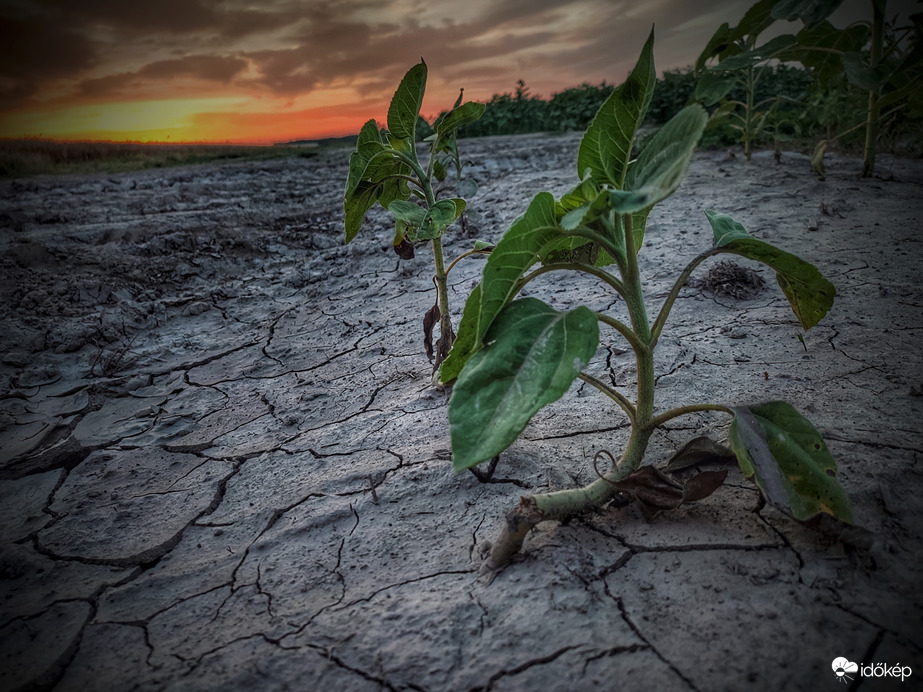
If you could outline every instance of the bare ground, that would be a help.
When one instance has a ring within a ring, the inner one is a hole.
[[[750,164],[724,151],[697,153],[685,185],[652,215],[641,257],[648,298],[657,306],[684,265],[711,243],[705,208],[731,213],[754,234],[814,262],[837,286],[833,312],[803,337],[769,271],[753,265],[766,282],[736,296],[709,291],[701,282],[707,264],[682,293],[660,344],[658,405],[711,401],[736,405],[784,397],[809,416],[828,440],[857,521],[877,535],[873,549],[856,552],[769,509],[735,467],[716,494],[647,523],[633,506],[611,507],[567,524],[543,523],[526,540],[523,557],[489,584],[478,576],[482,550],[520,494],[581,485],[593,480],[592,456],[602,448],[617,454],[629,431],[620,411],[583,385],[539,413],[520,440],[503,455],[493,484],[451,471],[446,414],[447,392],[431,386],[420,321],[435,299],[428,250],[406,263],[391,253],[388,216],[375,210],[355,243],[343,246],[341,201],[347,151],[306,159],[6,182],[0,188],[0,343],[0,688],[74,690],[335,689],[339,690],[834,689],[833,658],[906,665],[923,676],[923,570],[921,284],[923,162],[879,157],[879,178],[860,181],[858,160],[829,156],[827,181],[814,179],[804,156],[758,153]],[[482,189],[471,202],[476,237],[495,241],[539,189],[561,193],[573,184],[577,135],[473,140],[461,144]],[[584,280],[552,278],[529,289],[555,306],[619,307],[613,295]],[[726,416],[702,414],[672,421],[652,445],[651,461],[660,462],[695,434],[726,435]],[[607,333],[589,371],[631,392],[634,362],[615,333]],[[480,271],[477,259],[453,270],[453,305],[459,312]],[[863,689],[898,689],[899,680],[854,676]],[[447,246],[454,257],[473,243],[455,234]]]

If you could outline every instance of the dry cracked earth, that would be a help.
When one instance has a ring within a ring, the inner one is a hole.
[[[386,213],[376,208],[355,243],[343,245],[341,200],[348,151],[267,163],[236,163],[119,174],[6,181],[0,189],[2,355],[0,391],[0,689],[7,690],[795,690],[841,690],[832,659],[912,667],[910,680],[852,675],[852,689],[908,690],[923,673],[923,567],[921,293],[923,162],[881,156],[877,179],[859,179],[859,160],[829,156],[827,180],[815,179],[803,155],[758,153],[749,164],[733,152],[698,152],[684,186],[652,214],[641,259],[648,299],[659,305],[683,265],[711,243],[705,208],[731,213],[754,234],[813,261],[837,286],[833,312],[803,337],[769,271],[753,265],[766,285],[736,297],[702,280],[714,263],[701,267],[678,299],[658,355],[658,404],[663,407],[698,401],[743,404],[784,397],[809,416],[828,440],[858,523],[876,534],[872,549],[857,550],[795,523],[765,504],[736,467],[716,494],[648,522],[633,505],[609,507],[566,524],[545,522],[527,537],[522,558],[489,582],[478,575],[483,548],[522,493],[577,486],[593,480],[593,456],[603,448],[617,454],[629,431],[619,410],[583,384],[539,413],[487,482],[451,470],[444,390],[433,386],[422,344],[421,317],[435,301],[429,250],[403,262],[389,250],[392,232]],[[572,186],[578,135],[471,140],[460,143],[481,190],[471,201],[471,236],[495,241],[536,192]],[[529,289],[560,309],[581,304],[620,311],[614,296],[586,280],[550,276]],[[674,420],[654,440],[650,460],[659,464],[694,435],[726,436],[727,417],[705,413]],[[589,372],[631,393],[634,362],[616,333],[606,333]],[[452,301],[459,312],[483,265],[475,259],[452,271]],[[473,243],[455,232],[447,246],[452,257]]]

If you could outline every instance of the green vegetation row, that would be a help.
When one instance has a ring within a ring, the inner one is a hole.
[[[817,84],[811,72],[797,66],[778,64],[768,66],[755,88],[753,97],[757,104],[778,98],[777,104],[752,142],[757,145],[778,147],[784,143],[809,147],[818,139],[836,140],[840,150],[855,153],[861,151],[864,134],[857,126],[862,122],[868,95],[841,75],[823,84]],[[459,129],[458,136],[462,138],[547,132],[584,131],[615,87],[605,82],[595,85],[587,83],[555,93],[548,99],[533,95],[524,80],[519,80],[514,91],[495,95],[485,102],[485,113],[478,121]],[[657,81],[645,121],[647,127],[662,125],[696,99],[696,88],[700,78],[693,66],[665,71]],[[880,137],[883,149],[913,156],[923,155],[923,109],[917,108],[894,114],[884,125]],[[705,131],[700,146],[706,148],[728,146],[739,142],[740,135],[731,122],[721,122],[716,119]],[[745,85],[736,84],[725,96],[726,102],[746,102]],[[417,129],[417,138],[420,142],[432,134],[431,123],[421,117]],[[714,105],[708,109],[712,116],[721,106]]]

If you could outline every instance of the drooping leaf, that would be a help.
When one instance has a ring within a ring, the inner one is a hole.
[[[711,107],[727,96],[736,83],[736,77],[733,75],[722,74],[709,71],[704,73],[700,79],[696,82],[695,98],[703,103],[706,107]]]
[[[478,337],[478,327],[481,308],[481,284],[478,283],[467,298],[455,341],[448,356],[442,363],[440,367],[439,380],[442,384],[448,384],[455,381],[467,361],[480,347],[480,341]]]
[[[670,457],[666,465],[667,471],[674,472],[704,463],[722,463],[736,458],[731,450],[705,436],[699,436],[686,443],[683,447]]]
[[[599,338],[598,323],[594,312],[583,306],[562,314],[535,298],[523,298],[508,304],[497,317],[487,335],[485,348],[473,355],[458,377],[449,404],[449,412],[454,468],[462,471],[500,453],[512,444],[538,410],[561,397],[595,353]]]
[[[651,137],[636,161],[632,163],[627,176],[624,190],[610,190],[609,195],[609,206],[619,213],[630,213],[649,208],[672,194],[684,177],[693,153],[708,120],[707,112],[700,104],[694,104],[683,109]],[[641,246],[636,235],[635,246]]]
[[[437,159],[433,163],[433,176],[436,180],[440,182],[444,181],[447,176],[447,170],[445,164],[441,161]]]
[[[827,18],[842,4],[843,0],[778,0],[772,9],[771,16],[775,19],[783,19],[791,22],[799,19],[804,22],[807,28],[811,28]]]
[[[732,407],[735,417],[730,426],[729,441],[744,474],[753,478],[768,502],[799,521],[811,520],[821,513],[829,514],[846,523],[853,523],[848,500],[834,477],[836,465],[824,441],[814,426],[788,403],[780,400],[747,407]]]
[[[496,246],[488,259],[483,272],[481,307],[478,323],[478,342],[482,341],[487,330],[500,310],[513,298],[515,284],[531,266],[537,263],[551,245],[562,237],[562,231],[555,218],[553,196],[548,192],[540,192],[532,201],[524,214],[517,219]]]
[[[393,137],[413,143],[415,138],[415,127],[424,95],[427,75],[427,68],[425,61],[421,62],[408,70],[399,85],[391,101],[387,116],[388,130]]]
[[[656,82],[656,76],[653,59],[653,46],[654,34],[652,30],[636,65],[624,83],[613,91],[600,108],[581,140],[577,160],[578,176],[582,181],[589,174],[598,185],[608,184],[618,189],[622,189],[630,160],[632,144],[636,133],[646,114]]]
[[[424,346],[426,354],[431,363],[434,361],[434,354],[432,336],[433,328],[439,322],[441,315],[438,302],[425,313],[423,320],[424,342]]]
[[[820,180],[825,180],[825,154],[827,146],[827,140],[823,139],[818,142],[813,151],[811,158],[811,167],[814,173],[817,174]]]
[[[397,235],[393,244],[393,249],[400,259],[407,260],[413,259],[415,255],[414,244],[401,234],[398,239]]]
[[[707,209],[706,214],[713,228],[715,248],[766,264],[775,270],[777,280],[793,311],[806,331],[814,326],[825,316],[832,306],[836,292],[834,286],[811,264],[750,235],[741,224],[726,215]]]
[[[355,237],[360,229],[366,213],[377,202],[381,192],[381,185],[362,181],[357,186],[345,200],[344,204],[345,220],[345,237],[347,244]]]
[[[651,465],[643,465],[636,471],[619,481],[612,482],[612,485],[632,496],[638,504],[647,520],[651,520],[666,510],[676,509],[684,503],[698,501],[710,495],[722,485],[727,476],[728,470],[700,472],[682,484]]]

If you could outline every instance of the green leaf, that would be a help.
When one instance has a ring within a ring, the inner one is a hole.
[[[828,17],[842,4],[843,0],[778,0],[772,9],[771,16],[775,19],[783,19],[789,21],[801,20],[809,28],[813,27]]]
[[[796,45],[797,41],[795,35],[787,34],[776,37],[759,47],[727,58],[711,68],[715,71],[734,71],[753,66],[776,57]]]
[[[595,242],[578,237],[569,237],[556,244],[547,251],[541,259],[543,265],[562,263],[581,263],[594,266],[598,260],[601,250],[600,246]]]
[[[478,328],[481,306],[481,286],[479,282],[469,295],[466,301],[453,346],[445,360],[441,364],[439,374],[439,381],[443,384],[449,384],[455,380],[471,356],[480,349],[481,342],[478,338]]]
[[[695,67],[696,72],[701,72],[704,68],[707,61],[712,58],[718,56],[722,56],[727,52],[729,48],[733,48],[733,41],[729,24],[725,22],[715,32],[697,59]]]
[[[698,103],[685,108],[653,135],[635,162],[631,165],[625,184],[625,190],[610,190],[609,195],[609,206],[619,213],[630,213],[648,209],[673,193],[685,175],[690,160],[707,122],[708,116],[704,108]],[[635,245],[640,246],[639,238],[635,237]]]
[[[441,237],[445,231],[463,212],[466,206],[466,202],[459,198],[439,200],[426,214],[420,227],[416,240],[426,240]]]
[[[621,189],[628,169],[634,137],[647,111],[656,82],[656,76],[653,59],[653,46],[654,34],[652,30],[636,65],[624,83],[613,91],[600,108],[581,140],[577,159],[578,177],[582,180],[589,174],[596,183]]]
[[[748,9],[745,13],[739,24],[731,32],[731,40],[733,41],[749,37],[754,39],[765,30],[774,23],[775,20],[772,14],[773,9],[778,0],[760,0]]]
[[[553,196],[548,192],[540,192],[532,201],[524,214],[517,219],[499,242],[488,259],[483,272],[481,306],[477,342],[482,341],[487,329],[500,311],[514,296],[515,284],[529,268],[539,261],[550,246],[562,237],[562,231],[555,218],[555,204]]]
[[[417,228],[422,225],[426,214],[426,210],[413,202],[401,200],[394,200],[388,207],[389,212],[396,218],[412,228]]]
[[[766,264],[776,271],[776,278],[793,311],[805,330],[814,326],[825,316],[832,306],[836,292],[834,286],[811,264],[793,255],[755,238],[746,231],[742,225],[726,215],[707,209],[706,214],[713,228],[715,248]]]
[[[559,218],[560,227],[568,232],[582,226],[589,225],[609,212],[609,196],[608,191],[604,191],[597,192],[596,196],[579,206],[572,209]]]
[[[710,107],[726,97],[737,81],[735,75],[718,74],[710,71],[703,74],[696,84],[695,93],[695,98],[700,101],[706,106]]]
[[[833,476],[836,469],[835,462],[822,438],[814,426],[788,403],[780,400],[747,407],[732,407],[735,417],[730,426],[729,441],[744,475],[753,478],[768,502],[799,521],[808,521],[823,513],[829,514],[846,523],[852,524],[852,516],[848,500]]]
[[[381,185],[362,181],[356,187],[350,195],[346,197],[344,204],[345,220],[345,242],[350,243],[360,229],[366,213],[378,200],[381,190]]]
[[[375,120],[368,120],[360,131],[356,150],[350,156],[344,202],[346,242],[351,242],[360,229],[365,215],[376,201],[386,207],[395,199],[408,199],[411,191],[405,181],[397,177],[410,174],[411,168],[395,156],[393,150],[383,146]]]
[[[595,353],[599,338],[597,318],[591,310],[583,306],[562,314],[535,298],[524,298],[508,304],[497,317],[487,336],[488,345],[472,357],[460,374],[449,403],[449,413],[454,467],[457,471],[471,467],[500,453],[512,444],[540,408],[560,398],[568,389],[582,369]]]
[[[475,196],[479,189],[478,183],[472,178],[465,178],[458,181],[457,188],[458,194],[467,199]]]
[[[415,138],[415,127],[424,95],[427,75],[426,61],[422,61],[413,67],[406,73],[392,99],[387,116],[388,129],[393,136],[413,143]]]
[[[840,55],[848,82],[865,91],[878,93],[887,80],[887,65],[880,65],[878,69],[873,68],[866,63],[858,52],[850,52]]]
[[[439,135],[444,135],[450,133],[460,127],[477,121],[483,114],[486,108],[486,104],[470,101],[454,108],[444,118],[440,120],[436,126],[436,130]]]
[[[445,165],[438,159],[433,162],[433,176],[436,180],[440,182],[444,181],[447,176],[447,170]]]
[[[796,34],[797,44],[783,57],[801,62],[806,68],[812,69],[820,82],[825,83],[844,72],[841,54],[848,52],[859,52],[868,40],[869,30],[865,25],[859,24],[842,29],[837,29],[826,20],[813,27],[806,27]]]

